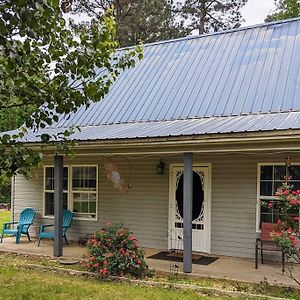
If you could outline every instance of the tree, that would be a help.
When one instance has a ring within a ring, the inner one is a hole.
[[[275,12],[267,16],[268,17],[264,20],[267,22],[286,19],[293,18],[300,16],[300,1],[298,0],[275,0],[276,9]]]
[[[187,20],[188,25],[187,25],[190,30],[198,30],[200,34],[219,31],[220,30],[225,30],[240,27],[242,21],[243,21],[240,9],[246,4],[247,0],[185,0],[180,10],[182,17]]]
[[[113,6],[116,23],[116,33],[120,46],[129,46],[138,44],[139,41],[146,43],[152,42],[185,36],[190,33],[189,29],[183,27],[181,23],[176,20],[175,6],[172,1],[164,0],[75,0],[73,4],[74,8],[73,13],[85,13],[94,20],[101,19],[104,13]],[[89,22],[83,22],[79,25],[83,27],[89,26]]]
[[[59,0],[0,0],[0,111],[2,116],[8,115],[10,110],[15,109],[33,112],[28,115],[24,114],[23,126],[15,132],[2,134],[0,138],[0,171],[9,175],[28,170],[41,161],[41,153],[26,147],[19,142],[29,129],[35,131],[50,125],[58,121],[61,115],[67,115],[76,111],[81,106],[88,106],[93,102],[101,100],[109,90],[110,86],[118,76],[122,70],[134,66],[136,60],[142,56],[140,47],[125,51],[116,51],[118,44],[115,38],[115,22],[110,10],[106,11],[102,18],[91,22],[89,29],[80,32],[68,27],[62,13],[69,9],[70,0],[63,0],[60,7]],[[41,139],[46,143],[52,140],[60,141],[58,151],[64,150],[64,142],[70,134],[70,130],[65,130],[56,135],[42,134]]]

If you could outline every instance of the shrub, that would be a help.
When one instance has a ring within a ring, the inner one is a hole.
[[[277,198],[278,207],[280,214],[280,218],[277,222],[277,229],[272,232],[271,236],[278,246],[282,247],[287,258],[297,263],[300,263],[300,249],[299,245],[300,237],[300,227],[299,223],[300,203],[300,190],[295,190],[293,185],[291,185],[288,180],[291,179],[288,177],[286,181],[282,185],[282,187],[278,189],[275,195]],[[296,278],[294,274],[292,268],[288,267],[288,272],[290,277],[293,278],[300,286],[300,278]],[[273,203],[272,201],[268,203],[268,207],[273,207]]]
[[[85,265],[88,271],[97,272],[104,276],[109,275],[119,275],[130,274],[139,277],[145,274],[148,267],[144,259],[144,252],[139,247],[137,240],[128,229],[119,224],[113,225],[107,224],[90,239],[88,240],[87,245],[88,254],[87,259],[88,262]]]

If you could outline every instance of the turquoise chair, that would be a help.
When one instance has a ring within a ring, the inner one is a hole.
[[[70,229],[73,218],[73,213],[69,210],[64,210],[63,213],[63,237],[67,245],[68,243],[66,235],[68,229],[69,227]],[[55,224],[46,224],[48,225],[44,225],[40,226],[39,230],[38,247],[40,244],[40,242],[42,238],[50,239],[54,240],[54,231],[47,231],[44,229],[55,226],[53,225]]]
[[[1,239],[1,244],[5,234],[12,235],[16,236],[16,243],[19,244],[22,233],[23,234],[27,235],[28,240],[31,241],[29,233],[29,229],[30,227],[33,223],[34,218],[36,214],[35,210],[34,210],[30,208],[26,208],[20,213],[20,217],[18,222],[8,222],[3,224]],[[14,224],[18,224],[16,229],[11,229],[11,225],[13,225]]]

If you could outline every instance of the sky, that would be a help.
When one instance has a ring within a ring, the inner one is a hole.
[[[266,16],[270,13],[275,10],[274,0],[248,0],[247,4],[241,9],[245,21],[242,25],[242,26],[246,26],[263,23]]]

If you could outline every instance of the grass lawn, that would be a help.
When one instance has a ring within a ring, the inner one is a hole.
[[[113,282],[108,282],[85,278],[69,276],[60,274],[30,270],[26,270],[18,267],[6,266],[0,266],[0,299],[12,299],[16,300],[20,299],[24,300],[29,299],[102,299],[110,300],[127,299],[168,299],[172,300],[181,299],[205,299],[209,300],[214,299],[232,299],[227,297],[207,296],[201,295],[197,292],[192,290],[179,290],[171,288],[146,287],[129,284]]]
[[[209,291],[206,293],[193,290],[182,290],[169,287],[170,283],[188,283],[202,287],[215,288],[230,291],[240,291],[252,294],[260,294],[300,300],[300,295],[299,290],[288,288],[271,286],[266,283],[258,284],[249,284],[232,281],[206,278],[190,279],[171,278],[166,276],[162,277],[156,276],[149,278],[149,280],[161,282],[163,287],[158,287],[138,286],[131,283],[124,283],[108,281],[102,281],[98,279],[81,277],[69,274],[65,274],[54,267],[65,268],[57,260],[44,257],[35,257],[28,255],[20,255],[16,254],[0,253],[0,299],[62,299],[66,298],[75,299],[129,299],[127,300],[136,299],[202,299],[213,300],[218,299],[223,300],[228,299],[258,299],[260,298],[241,297],[240,295],[235,298],[225,297],[224,293]],[[65,266],[65,267],[80,270],[81,266]],[[42,267],[34,268],[33,265],[38,265]]]
[[[2,233],[2,224],[6,222],[9,222],[11,217],[11,212],[6,210],[0,210],[0,229]]]

